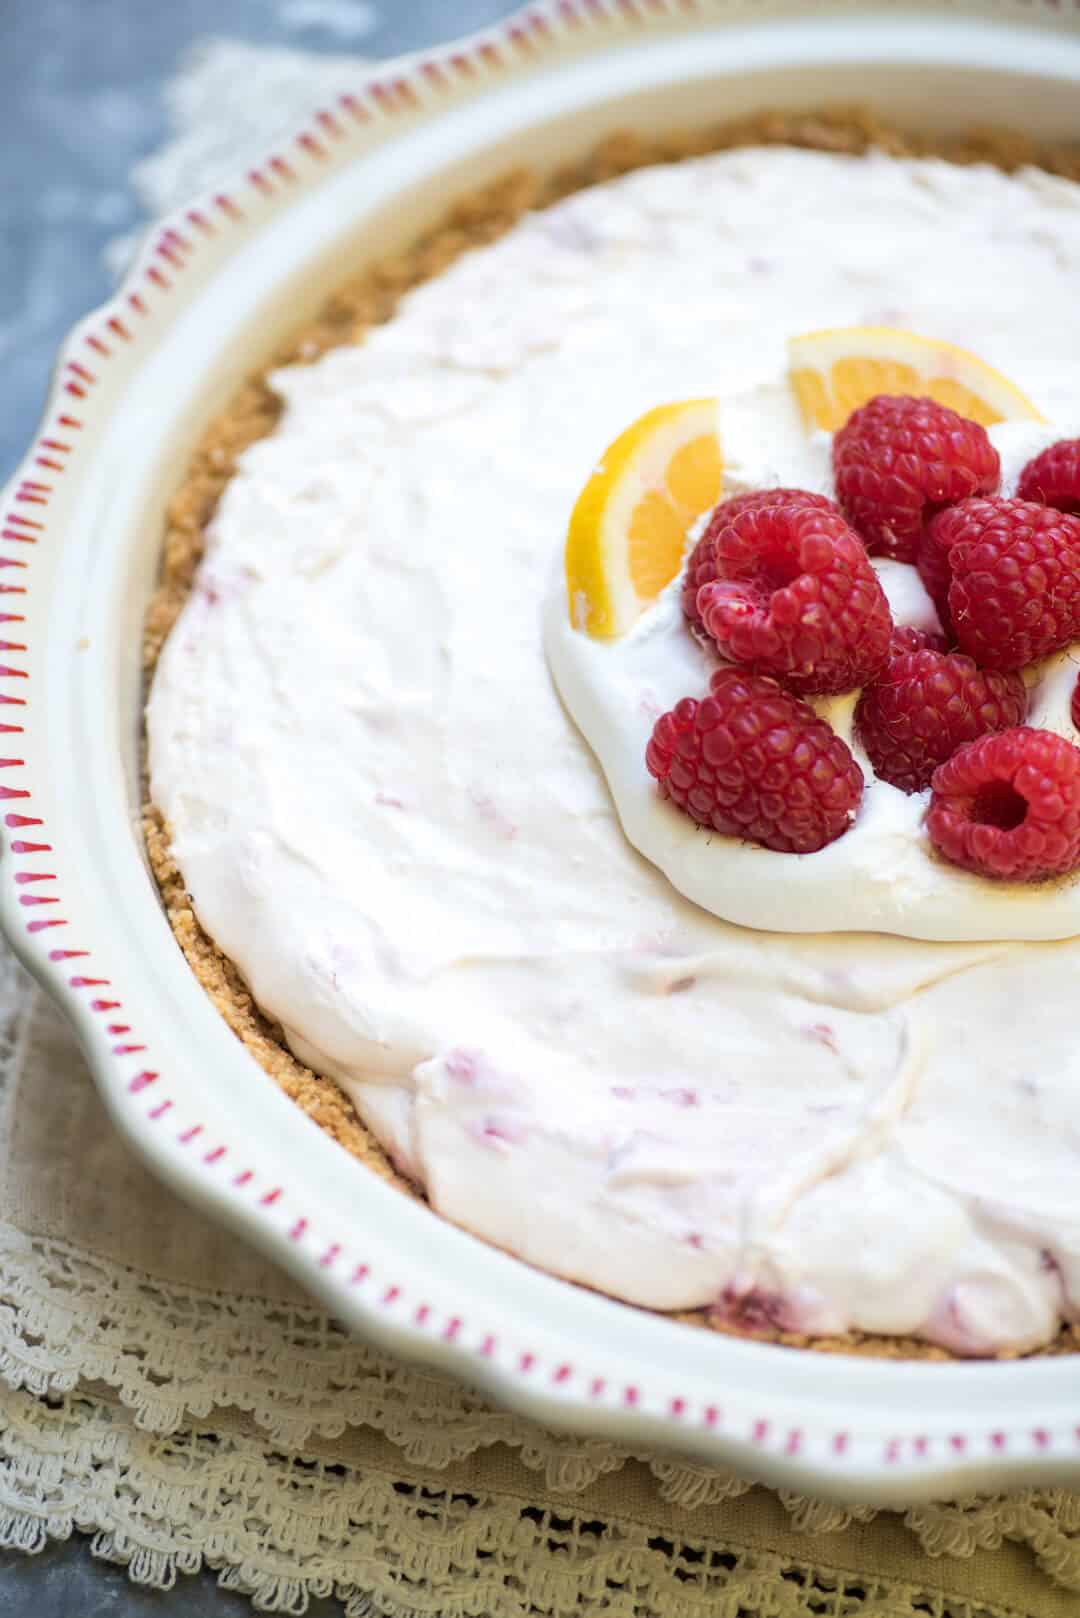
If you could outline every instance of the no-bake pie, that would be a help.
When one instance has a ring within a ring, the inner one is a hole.
[[[320,1124],[460,1226],[536,1265],[634,1304],[792,1342],[941,1355],[1067,1349],[1080,1308],[1080,1047],[1074,1033],[1080,921],[1080,754],[1073,710],[1080,638],[1080,470],[1067,448],[1080,430],[1074,307],[1080,256],[1080,187],[1002,147],[976,163],[905,153],[897,135],[850,117],[760,121],[688,156],[616,143],[555,197],[524,176],[468,201],[414,253],[357,281],[211,431],[171,509],[164,583],[148,619],[148,842],[174,928],[203,981],[252,1051]]]

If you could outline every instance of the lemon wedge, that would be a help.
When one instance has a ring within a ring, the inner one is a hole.
[[[1044,420],[1030,400],[1004,376],[967,351],[949,343],[886,326],[857,326],[806,333],[788,340],[789,380],[808,430],[819,428],[836,432],[855,410],[877,394],[926,396],[985,426],[1003,421]]]
[[[605,451],[574,505],[566,537],[565,562],[569,617],[573,627],[601,640],[623,636],[680,570],[691,524],[719,501],[722,485],[722,460],[718,429],[718,400],[707,397],[668,404],[651,409],[626,429]]]

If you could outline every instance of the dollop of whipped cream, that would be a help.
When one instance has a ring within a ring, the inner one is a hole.
[[[689,901],[626,840],[596,758],[554,691],[540,635],[552,550],[599,450],[659,398],[747,396],[782,375],[786,332],[881,320],[943,335],[979,352],[1019,381],[1055,420],[1070,419],[1059,335],[1073,322],[1080,255],[1080,190],[1042,175],[769,149],[743,151],[632,175],[541,213],[415,292],[365,342],[274,378],[285,407],[275,434],[245,451],[209,531],[206,559],[156,670],[148,708],[150,783],[197,914],[301,1059],[339,1081],[399,1166],[447,1219],[547,1270],[657,1310],[707,1307],[731,1322],[819,1334],[858,1330],[919,1335],[973,1353],[1034,1347],[1080,1310],[1080,1069],[1074,944],[926,943],[878,934],[770,932],[733,926]],[[688,662],[676,695],[702,679]]]
[[[850,747],[864,774],[866,789],[853,824],[840,838],[811,855],[782,854],[704,830],[661,796],[645,765],[645,751],[656,717],[685,696],[703,696],[718,661],[688,630],[681,608],[678,576],[628,634],[613,643],[596,640],[570,625],[561,565],[553,571],[546,610],[545,646],[554,677],[569,711],[597,754],[627,837],[687,897],[725,920],[781,932],[877,931],[930,940],[1059,939],[1080,935],[1080,878],[1075,874],[1042,884],[996,882],[951,866],[936,853],[923,826],[931,791],[909,794],[877,777],[853,727],[858,692],[810,701]],[[781,379],[719,401],[719,428],[725,455],[725,496],[780,485],[833,495],[830,434],[804,434],[790,389]],[[1072,646],[1026,671],[1030,705],[1027,723],[1078,740],[1068,707],[1080,668],[1080,646]],[[1051,443],[1080,433],[1079,413],[1067,424],[1009,423],[988,429],[1002,462],[1002,493],[1012,494],[1025,463]],[[913,564],[873,559],[897,624],[940,629],[935,611]]]

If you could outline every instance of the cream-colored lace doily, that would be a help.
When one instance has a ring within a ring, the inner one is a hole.
[[[77,1528],[93,1533],[96,1554],[127,1565],[132,1579],[162,1587],[205,1563],[265,1611],[302,1614],[310,1596],[336,1593],[351,1618],[518,1618],[534,1612],[565,1618],[1018,1618],[1074,1618],[1080,1610],[1080,1496],[1053,1490],[919,1508],[904,1515],[835,1507],[765,1490],[711,1470],[551,1433],[489,1406],[446,1379],[405,1368],[352,1342],[284,1276],[174,1199],[132,1159],[110,1126],[69,1032],[5,954],[0,955],[0,1543],[32,1550]],[[196,57],[171,96],[178,139],[135,177],[148,206],[163,209],[272,136],[258,107],[291,121],[357,70],[354,62],[219,44]]]

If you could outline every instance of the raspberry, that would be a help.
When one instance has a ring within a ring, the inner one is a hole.
[[[836,839],[848,828],[863,793],[863,775],[846,745],[810,707],[770,678],[724,667],[712,674],[709,695],[700,701],[686,698],[656,722],[646,753],[646,764],[668,798],[697,822],[725,835],[741,837],[782,853],[811,853]]]
[[[682,590],[682,607],[687,620],[697,628],[702,621],[697,608],[697,594],[702,585],[712,582],[718,577],[713,557],[715,538],[719,531],[743,511],[794,502],[834,512],[839,510],[827,496],[798,489],[775,488],[745,493],[722,502],[715,508],[705,530],[690,555],[685,569]]]
[[[712,550],[716,579],[701,586],[696,600],[703,626],[726,659],[757,673],[772,674],[800,693],[836,693],[860,685],[882,665],[893,626],[887,600],[859,538],[837,512],[799,501],[748,508],[717,529]]]
[[[980,736],[1022,724],[1027,712],[1027,692],[1020,674],[980,671],[970,657],[923,648],[911,651],[895,651],[875,681],[863,690],[855,714],[856,729],[878,777],[911,794],[927,787],[936,768],[964,745]]]
[[[1053,732],[1021,726],[969,742],[936,770],[926,825],[932,843],[947,860],[979,874],[1013,881],[1034,881],[1065,874],[1080,865],[1080,749]]]
[[[949,560],[953,529],[952,518],[960,506],[950,506],[935,515],[928,524],[919,539],[915,559],[918,572],[925,588],[933,602],[940,622],[948,635],[952,633],[948,594],[952,576]]]
[[[1018,498],[1041,503],[1073,515],[1080,514],[1080,439],[1061,440],[1052,445],[1025,465],[1019,480],[1016,493]]]
[[[1043,505],[1016,499],[971,499],[936,520],[935,543],[948,546],[948,562],[952,576],[948,596],[949,610],[958,645],[984,668],[1018,669],[1080,637],[1080,519]]]
[[[902,655],[928,649],[937,652],[945,652],[948,647],[947,638],[941,633],[919,629],[913,626],[895,626],[890,641],[888,656],[889,661]]]
[[[873,553],[914,562],[920,536],[934,511],[971,495],[996,491],[1000,476],[1000,460],[983,427],[930,399],[879,395],[854,412],[833,441],[833,466],[838,503]]]

